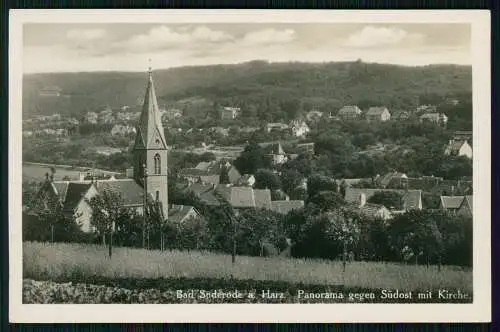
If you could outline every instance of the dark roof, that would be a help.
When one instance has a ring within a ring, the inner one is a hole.
[[[69,182],[66,190],[66,194],[63,201],[63,211],[73,211],[77,206],[92,185],[91,183],[87,183]]]
[[[421,209],[421,198],[422,192],[421,190],[417,190],[379,189],[373,189],[357,188],[347,187],[345,193],[345,200],[351,203],[355,203],[359,202],[360,196],[361,194],[365,194],[366,200],[368,200],[377,192],[397,192],[401,194],[403,198],[406,209]]]
[[[463,202],[465,197],[463,196],[442,196],[440,197],[441,201],[441,208],[446,209],[459,209]]]
[[[286,200],[282,201],[272,201],[271,204],[271,210],[282,214],[288,214],[290,211],[304,207],[304,201],[300,200]]]
[[[403,173],[398,172],[394,171],[395,172],[390,172],[385,175],[377,180],[383,187],[385,187],[392,181],[390,180],[397,179],[406,178],[406,175]]]
[[[214,168],[203,169],[197,168],[184,168],[179,171],[179,175],[184,176],[196,177],[197,176],[208,176],[219,175],[219,170],[218,170]]]
[[[143,188],[132,179],[125,179],[123,180],[99,181],[96,182],[96,187],[98,191],[101,191],[107,189],[111,190],[120,194],[123,200],[125,205],[143,205]]]
[[[196,212],[196,211],[193,206],[183,205],[174,205],[169,209],[168,214],[169,215],[168,220],[169,222],[178,223],[183,222],[186,217],[193,211]]]
[[[467,195],[463,201],[462,205],[464,204],[468,204],[469,207],[472,212],[473,208],[473,196],[471,195]]]
[[[54,181],[52,184],[54,192],[59,198],[61,202],[64,202],[66,198],[67,191],[69,186],[69,181]]]

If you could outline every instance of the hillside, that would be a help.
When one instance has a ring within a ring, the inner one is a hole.
[[[273,109],[278,113],[283,112],[292,117],[296,111],[313,107],[325,110],[332,110],[346,104],[356,104],[363,108],[376,104],[382,104],[394,108],[411,108],[418,102],[423,103],[450,97],[465,96],[470,97],[472,83],[470,66],[440,65],[417,67],[408,67],[358,62],[342,62],[315,64],[309,63],[267,63],[260,60],[241,64],[175,68],[155,71],[155,83],[160,104],[170,104],[179,100],[194,97],[200,97],[216,103],[231,103],[246,108],[253,108],[253,115],[259,116],[259,111],[263,106],[276,105]],[[126,105],[136,105],[143,96],[146,73],[104,72],[91,73],[62,73],[25,75],[23,85],[23,117],[56,113],[79,116],[85,111],[107,104],[114,108]],[[59,86],[63,94],[59,97],[40,97],[38,91],[48,86]]]

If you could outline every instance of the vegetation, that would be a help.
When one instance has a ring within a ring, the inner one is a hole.
[[[459,289],[470,293],[472,289],[472,271],[445,266],[440,272],[434,267],[429,267],[369,262],[356,262],[348,265],[345,276],[342,272],[342,264],[338,262],[302,259],[240,257],[233,266],[229,255],[195,251],[173,251],[165,252],[126,248],[117,248],[111,261],[107,256],[105,247],[96,245],[62,244],[33,243],[26,242],[23,249],[23,277],[38,280],[83,280],[87,282],[99,277],[117,279],[127,278],[132,279],[184,278],[188,284],[190,279],[202,278],[227,280],[232,277],[237,280],[276,281],[299,284],[343,286],[349,288],[356,287],[375,290],[380,289],[418,290]]]

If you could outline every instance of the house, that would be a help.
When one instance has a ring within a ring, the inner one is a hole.
[[[405,121],[410,119],[411,115],[408,111],[393,111],[391,117],[394,120],[401,121]]]
[[[268,158],[270,158],[272,165],[280,165],[285,163],[288,161],[288,157],[284,151],[280,142],[275,142],[271,143],[260,143],[259,145],[264,151],[264,152]]]
[[[367,121],[375,121],[384,122],[390,120],[391,116],[390,112],[389,111],[386,107],[370,107],[367,112],[366,111],[365,117]]]
[[[246,186],[253,187],[253,184],[254,186],[256,180],[255,179],[254,175],[250,174],[244,174],[244,175],[240,177],[236,184],[238,186]]]
[[[420,116],[420,122],[422,123],[427,122],[436,124],[441,125],[445,125],[448,121],[448,117],[443,113],[427,113]]]
[[[391,172],[390,172],[383,176],[378,177],[375,181],[383,188],[404,188],[404,187],[407,182],[408,178],[406,174],[395,171]]]
[[[192,183],[196,183],[197,182],[210,184],[217,185],[220,183],[220,171],[213,169],[208,169],[206,170],[194,168],[187,168],[179,170],[179,176],[187,180]]]
[[[208,129],[209,134],[210,133],[213,133],[218,134],[225,137],[229,136],[229,129],[221,127],[212,127]]]
[[[266,129],[268,133],[269,133],[273,131],[284,131],[290,128],[289,127],[289,126],[285,124],[281,123],[269,123],[266,125]]]
[[[186,222],[187,220],[200,218],[201,216],[199,212],[192,206],[184,205],[177,205],[173,204],[169,206],[169,217],[168,222],[171,223],[178,224]]]
[[[87,200],[105,190],[109,190],[119,193],[123,200],[124,207],[135,209],[142,214],[144,204],[147,199],[154,200],[160,203],[164,219],[168,220],[169,211],[168,200],[167,147],[155,92],[152,72],[149,70],[146,90],[140,118],[136,128],[136,134],[132,149],[133,161],[133,168],[129,173],[134,178],[124,179],[114,179],[99,181],[92,180],[88,181],[65,181],[57,182],[53,181],[53,177],[47,178],[39,193],[39,204],[44,205],[49,197],[56,197],[66,213],[75,217],[85,231],[91,230],[90,221],[92,212]]]
[[[84,117],[85,121],[92,124],[97,124],[98,120],[98,114],[94,112],[87,112]]]
[[[127,125],[119,125],[117,124],[116,126],[115,124],[111,130],[111,135],[115,136],[120,135],[125,135],[134,134],[136,133],[136,129],[134,127]]]
[[[286,215],[287,214],[293,210],[297,210],[303,208],[304,206],[304,201],[300,200],[277,200],[275,201],[271,201],[271,211]]]
[[[358,202],[350,202],[357,208],[359,213],[364,216],[370,219],[377,219],[388,220],[392,218],[392,214],[384,205],[378,204],[369,203],[368,204],[365,193],[360,193]]]
[[[440,196],[440,209],[448,211],[465,216],[472,217],[473,211],[473,201],[472,196]]]
[[[342,107],[337,114],[340,119],[345,120],[353,120],[357,119],[361,116],[362,112],[360,108],[358,106],[352,105]]]
[[[402,198],[403,202],[403,210],[414,210],[412,209],[421,210],[422,208],[422,191],[420,190],[389,189],[373,189],[361,188],[345,187],[345,200],[349,203],[359,203],[361,195],[363,195],[367,202],[375,193],[380,192],[396,192],[400,194]]]
[[[315,151],[315,143],[313,142],[309,143],[298,143],[296,147],[299,153],[304,154],[309,154],[314,155]]]
[[[220,112],[221,116],[221,120],[230,120],[234,119],[240,115],[241,111],[241,109],[240,108],[230,107],[223,107]]]
[[[304,137],[310,130],[309,126],[303,121],[295,120],[294,120],[290,122],[289,127],[293,136],[298,137]]]
[[[316,110],[311,110],[313,111],[309,111],[306,115],[306,119],[309,121],[313,121],[321,119],[323,117],[324,113]]]
[[[39,90],[39,96],[46,97],[58,97],[61,95],[62,91],[62,89],[56,86],[48,86]]]
[[[162,116],[162,120],[171,120],[180,118],[183,116],[183,112],[179,109],[174,108],[170,108],[165,110]]]
[[[470,159],[472,159],[473,154],[472,147],[468,144],[467,140],[450,140],[448,145],[445,150],[445,155],[450,156],[464,156]]]
[[[421,105],[417,106],[416,111],[418,113],[437,113],[437,106],[433,105],[425,104],[427,105]]]
[[[464,140],[472,143],[473,135],[472,131],[455,131],[453,134],[452,139],[455,140]]]

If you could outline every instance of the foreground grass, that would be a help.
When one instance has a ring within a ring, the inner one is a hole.
[[[98,277],[109,279],[150,279],[173,278],[194,279],[198,278],[256,280],[319,285],[342,286],[348,288],[379,289],[396,289],[404,291],[451,289],[456,289],[472,293],[472,272],[452,267],[445,267],[439,272],[436,267],[430,267],[371,262],[354,262],[348,265],[344,276],[341,262],[299,259],[266,258],[237,256],[235,267],[231,263],[231,256],[206,252],[192,252],[170,251],[164,252],[127,248],[114,248],[112,260],[107,257],[107,248],[95,245],[75,244],[55,244],[24,242],[23,247],[23,277],[38,280],[83,280]]]

